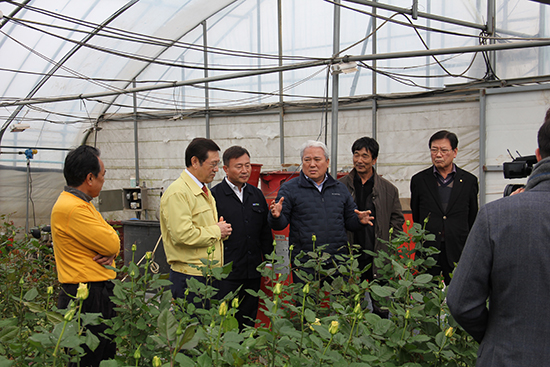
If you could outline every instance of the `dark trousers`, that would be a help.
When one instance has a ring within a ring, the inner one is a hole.
[[[259,298],[249,294],[246,290],[250,289],[256,292],[260,291],[261,277],[257,278],[247,279],[225,279],[220,282],[220,286],[219,299],[222,299],[231,292],[235,292],[241,285],[242,287],[238,293],[239,304],[238,311],[235,315],[241,329],[245,326],[255,326],[255,322],[259,304]],[[230,305],[231,300],[229,300]]]
[[[450,265],[447,257],[446,244],[442,240],[441,244],[440,253],[436,255],[435,259],[437,260],[437,264],[428,270],[428,273],[432,275],[432,276],[436,276],[443,275],[446,286],[450,284],[451,280],[450,274],[454,271],[454,264]]]
[[[186,297],[185,293],[188,288],[187,284],[187,280],[193,278],[197,280],[202,284],[206,284],[206,278],[202,276],[195,276],[174,271],[170,269],[169,279],[172,283],[171,290],[173,298],[178,298],[185,299],[190,304],[194,304],[196,308],[201,308],[206,309],[210,308],[210,303],[209,299],[204,300],[204,295],[198,295],[190,291]],[[220,287],[219,281],[213,278],[211,285],[215,288],[219,289]],[[196,296],[202,300],[195,302]],[[217,295],[213,298],[217,299]]]
[[[92,282],[88,283],[89,295],[82,305],[82,313],[101,313],[103,319],[110,319],[115,317],[114,304],[110,299],[113,294],[114,284],[110,281],[104,281],[102,282]],[[92,366],[98,367],[101,361],[115,358],[116,348],[116,343],[108,337],[102,335],[108,327],[104,324],[86,326],[86,329],[99,338],[100,344],[93,352],[85,345],[83,347],[85,351],[85,355],[81,358],[79,366],[84,367]],[[62,284],[57,305],[58,309],[66,309],[73,298],[68,295],[76,296],[78,284]],[[70,363],[69,366],[77,366],[77,363]]]

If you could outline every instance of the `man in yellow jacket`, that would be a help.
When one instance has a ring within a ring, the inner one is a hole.
[[[109,297],[113,295],[113,284],[110,280],[115,278],[115,272],[104,267],[104,265],[113,265],[114,258],[118,255],[120,248],[120,241],[116,232],[103,218],[90,201],[98,196],[104,183],[105,169],[98,149],[90,146],[82,145],[70,152],[66,158],[63,172],[67,185],[52,209],[51,221],[53,244],[58,278],[62,288],[58,300],[58,309],[66,309],[76,294],[79,283],[87,283],[88,297],[83,301],[82,313],[101,313],[104,319],[115,317],[114,306]],[[100,340],[100,344],[93,352],[84,346],[86,353],[80,361],[80,366],[99,366],[101,360],[114,358],[117,345],[108,338],[101,336],[107,327],[101,324],[87,327]]]
[[[193,278],[206,285],[206,279],[199,268],[204,266],[200,259],[210,259],[218,262],[215,266],[223,266],[223,252],[222,239],[228,237],[231,233],[231,225],[225,222],[222,216],[218,221],[218,215],[215,200],[206,185],[212,182],[219,167],[220,161],[219,154],[220,148],[213,140],[202,138],[194,138],[185,151],[186,169],[181,173],[180,177],[173,182],[162,195],[160,206],[160,223],[163,242],[167,261],[171,267],[170,273],[171,289],[174,298],[184,298],[198,306],[200,303],[194,301],[195,295],[191,293],[186,297],[187,280]]]

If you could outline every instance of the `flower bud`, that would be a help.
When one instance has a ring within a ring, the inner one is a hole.
[[[177,329],[176,331],[176,335],[178,335],[178,336],[183,334],[183,329],[181,324],[179,324]]]
[[[213,245],[207,248],[207,254],[210,255],[213,253],[214,253],[215,249],[215,246]]]
[[[277,246],[277,241],[274,239],[272,243],[272,246],[275,247]]]
[[[424,224],[427,224],[429,219],[429,217],[426,217],[424,220]]]
[[[320,320],[321,319],[316,318],[315,321],[316,322],[314,322],[310,325],[310,329],[313,331],[314,331],[314,327],[313,329],[312,325],[321,325]]]
[[[131,250],[131,251],[135,253],[137,249],[137,247],[135,243],[133,245],[132,243]]]
[[[239,306],[239,301],[237,297],[233,299],[232,302],[232,308],[238,308]]]
[[[146,261],[147,260],[151,260],[153,255],[152,251],[147,251],[145,254]]]
[[[75,308],[72,308],[68,310],[64,316],[64,320],[68,322],[71,321],[75,314],[76,310]]]
[[[219,315],[221,316],[225,316],[227,313],[228,308],[227,305],[226,301],[224,301],[220,304],[219,309]]]
[[[134,353],[134,358],[135,360],[139,360],[141,357],[140,350],[140,346],[138,346],[138,347]]]
[[[310,288],[309,283],[306,283],[304,287],[303,288],[303,292],[304,294],[308,294],[310,292]]]
[[[454,335],[454,331],[453,327],[449,327],[445,332],[445,336],[448,338],[452,337],[453,333]]]
[[[355,301],[358,302],[359,302],[360,296],[360,294],[356,294],[354,298]]]
[[[19,283],[20,285],[24,285],[24,279],[25,278],[21,277]]]
[[[88,298],[89,292],[87,285],[87,283],[79,283],[79,285],[77,289],[76,298],[80,300],[84,300]]]
[[[135,276],[135,272],[133,269],[130,273],[130,276],[133,278]]]
[[[405,315],[405,319],[408,319],[406,320],[410,319],[410,311],[411,310],[407,309]]]
[[[353,312],[356,314],[359,314],[361,312],[361,308],[360,303],[357,303],[355,307]]]
[[[153,367],[161,367],[162,363],[159,357],[158,356],[154,356],[152,362]]]
[[[54,290],[53,286],[48,286],[47,289],[47,294],[49,295],[53,295],[54,291]]]
[[[289,252],[292,253],[294,249],[294,245],[293,244],[289,246]]]
[[[315,234],[313,234],[312,237],[312,242],[316,242],[317,239]]]
[[[338,332],[339,326],[339,322],[335,320],[333,321],[332,321],[330,326],[329,328],[329,332],[333,335],[334,335]]]
[[[392,226],[389,230],[389,232],[390,238],[392,236],[394,228],[393,230],[393,228]]]
[[[405,222],[407,227],[409,227],[411,222],[409,221],[411,220],[406,220]]]
[[[276,283],[274,287],[273,288],[273,293],[274,295],[278,295],[282,293],[282,284],[280,283]]]
[[[189,288],[187,288],[184,293],[185,298],[189,295],[190,291],[189,292]]]

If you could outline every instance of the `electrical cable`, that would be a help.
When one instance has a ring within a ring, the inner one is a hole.
[[[204,45],[198,45],[175,40],[157,37],[121,29],[110,26],[104,26],[101,31],[107,33],[119,34],[121,39],[156,45],[161,47],[172,46],[187,48],[195,50],[200,52],[204,52]],[[70,23],[94,29],[98,27],[99,24],[71,17],[44,9],[35,7],[28,5],[23,6],[28,10]],[[247,57],[257,57],[278,60],[280,56],[276,55],[257,53],[247,51],[233,50],[210,46],[207,46],[207,50],[214,50],[209,52],[214,53],[216,52],[224,55],[233,56],[240,54]],[[7,19],[13,19],[51,27],[55,27],[72,32],[79,32],[88,34],[89,32],[82,31],[74,28],[68,28],[55,25],[17,18],[9,18],[6,16]],[[293,56],[282,56],[288,60],[310,60],[313,59],[309,57]],[[100,32],[96,35],[107,37]],[[12,1],[6,1],[13,4],[19,4]],[[129,35],[135,36],[133,39]],[[155,42],[148,40],[154,40]]]

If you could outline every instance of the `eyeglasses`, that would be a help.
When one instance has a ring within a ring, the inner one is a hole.
[[[205,162],[213,169],[221,167],[221,161],[215,161],[211,163]]]
[[[445,155],[451,152],[452,151],[451,149],[441,148],[431,148],[430,150],[431,154],[435,155],[439,152],[444,155]]]

